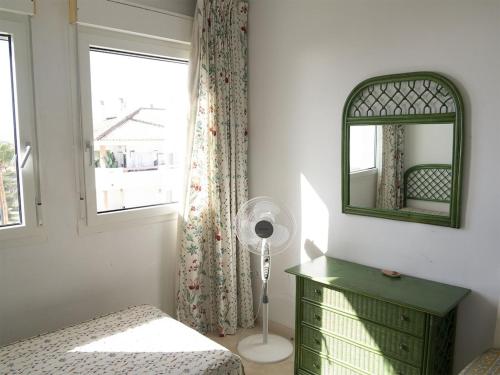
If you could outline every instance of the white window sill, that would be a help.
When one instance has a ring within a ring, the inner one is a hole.
[[[377,168],[371,168],[369,169],[359,170],[351,172],[350,173],[351,176],[371,175],[376,174],[377,174],[378,170]]]
[[[128,211],[113,213],[114,219],[106,222],[96,223],[88,223],[83,219],[79,220],[78,225],[78,233],[83,236],[92,234],[109,232],[112,231],[120,230],[163,222],[177,221],[179,215],[178,210],[178,205],[175,205],[169,212],[159,215],[146,216],[124,219],[119,218],[120,214],[126,213]]]

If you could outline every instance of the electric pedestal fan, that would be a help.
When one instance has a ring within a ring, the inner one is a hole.
[[[295,223],[293,217],[286,208],[279,205],[268,197],[258,197],[245,202],[238,212],[235,224],[237,239],[251,251],[261,257],[262,301],[262,334],[252,335],[241,340],[238,345],[238,352],[245,358],[252,361],[262,363],[272,363],[281,361],[289,357],[294,350],[290,341],[282,337],[268,333],[268,320],[269,308],[268,285],[271,267],[271,257],[286,250],[292,239],[295,229]]]

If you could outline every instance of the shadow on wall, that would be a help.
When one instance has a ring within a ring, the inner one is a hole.
[[[456,333],[456,341],[455,362],[456,366],[454,374],[460,370],[473,359],[494,344],[494,328],[495,324],[492,325],[487,323],[493,321],[496,311],[496,304],[478,292],[472,291],[462,302],[459,307],[458,314],[458,322],[459,328]],[[464,352],[458,347],[463,345],[464,343],[475,350],[466,352],[467,356],[459,355]],[[488,337],[492,337],[487,345],[482,341],[482,337]],[[500,345],[500,342],[495,345]]]
[[[314,242],[309,239],[306,239],[303,244],[304,250],[305,255],[311,260],[312,260],[318,257],[325,255],[325,252],[317,246]]]

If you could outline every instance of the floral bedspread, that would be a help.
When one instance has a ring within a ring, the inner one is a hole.
[[[500,348],[496,349],[491,349],[487,351],[477,358],[464,369],[459,375],[500,375]]]
[[[0,374],[28,374],[32,375],[49,374],[167,374],[243,375],[244,371],[239,357],[213,341],[177,321],[153,306],[143,305],[134,307],[61,330],[22,341],[0,348]]]

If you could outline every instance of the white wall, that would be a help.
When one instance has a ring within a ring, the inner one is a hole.
[[[453,148],[453,124],[429,124],[420,126],[410,125],[405,125],[405,132],[404,159],[404,167],[406,171],[413,166],[421,164],[452,164]],[[406,203],[407,207],[448,213],[450,204],[447,203],[409,199]]]
[[[496,330],[494,342],[494,346],[498,348],[499,346],[500,348],[500,300],[499,303],[497,311],[497,315]]]
[[[74,156],[74,121],[71,103],[76,91],[71,85],[70,68],[73,62],[69,47],[71,42],[69,33],[67,0],[44,0],[37,3],[37,14],[33,19],[34,68],[40,154],[42,166],[42,180],[44,227],[48,238],[46,242],[30,246],[7,249],[0,249],[0,345],[22,338],[58,328],[133,305],[147,303],[158,306],[172,314],[174,299],[174,289],[176,225],[175,221],[145,226],[139,226],[106,233],[81,236],[77,234],[78,201],[76,191],[76,176]]]
[[[250,192],[252,196],[267,195],[278,197],[290,207],[299,224],[298,236],[290,250],[274,259],[271,287],[271,319],[290,326],[293,321],[293,283],[283,270],[320,252],[369,265],[397,270],[403,273],[471,288],[473,292],[462,304],[459,312],[455,363],[456,371],[493,342],[498,297],[500,293],[500,234],[499,228],[500,174],[496,173],[500,159],[497,93],[500,86],[498,37],[500,33],[500,2],[496,0],[419,0],[313,0],[250,0],[249,48],[250,100]],[[352,88],[362,80],[377,75],[419,70],[437,71],[452,77],[463,93],[466,111],[465,166],[462,226],[459,230],[427,225],[341,214],[341,115],[344,102]]]
[[[428,124],[426,125],[405,125],[404,163],[405,170],[413,166],[420,164],[452,164],[453,146],[453,124]]]

